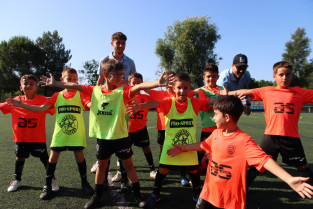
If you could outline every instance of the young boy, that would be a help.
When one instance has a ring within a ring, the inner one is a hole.
[[[90,100],[86,101],[82,93],[78,91],[70,89],[66,89],[57,93],[56,93],[44,104],[40,106],[24,104],[23,102],[14,100],[11,102],[16,106],[32,111],[39,112],[43,112],[53,108],[56,108],[56,118],[55,127],[50,148],[51,150],[46,172],[46,183],[39,199],[46,200],[51,198],[52,194],[51,182],[55,172],[57,162],[61,152],[67,150],[74,151],[74,153],[81,179],[82,191],[87,194],[93,194],[93,190],[87,180],[87,172],[86,163],[83,150],[86,145],[85,127],[83,117],[83,108]],[[70,68],[65,68],[62,73],[61,81],[70,83],[77,84],[78,80],[77,70]]]
[[[81,91],[85,94],[91,96],[89,136],[97,138],[97,150],[98,166],[95,178],[95,193],[85,206],[85,208],[94,208],[100,206],[102,203],[101,199],[103,190],[103,185],[105,177],[105,172],[111,155],[115,153],[118,158],[122,160],[123,165],[126,170],[133,189],[134,190],[135,198],[140,207],[145,207],[145,202],[142,197],[139,184],[134,166],[133,165],[131,156],[133,154],[128,136],[127,124],[125,119],[126,115],[126,102],[141,90],[153,88],[168,85],[171,78],[165,78],[163,74],[158,81],[152,82],[146,82],[132,87],[130,86],[121,86],[122,79],[124,75],[123,71],[124,67],[123,64],[113,59],[106,59],[101,62],[104,77],[106,81],[105,86],[91,86],[79,85],[71,83],[56,82],[52,75],[51,78],[42,77],[41,84],[48,86],[54,86],[64,88],[75,89]]]
[[[179,169],[188,170],[190,175],[194,192],[193,198],[196,202],[201,191],[200,178],[198,170],[198,160],[196,152],[187,152],[177,157],[173,158],[167,155],[167,150],[173,147],[173,144],[190,144],[196,142],[195,133],[196,135],[196,127],[198,112],[201,110],[205,111],[209,109],[209,105],[214,104],[207,99],[203,100],[196,98],[188,98],[188,95],[191,90],[190,78],[187,73],[178,73],[176,76],[176,80],[173,89],[175,96],[174,98],[168,98],[161,101],[156,101],[152,100],[143,104],[137,104],[130,106],[128,111],[132,112],[136,112],[141,109],[152,108],[160,108],[160,112],[164,112],[165,122],[165,139],[160,161],[159,168],[156,177],[153,192],[147,201],[148,207],[154,207],[160,200],[160,191],[164,180],[170,169]]]
[[[244,89],[228,93],[230,94],[248,96],[252,97],[253,100],[263,100],[264,104],[266,125],[264,136],[261,142],[260,147],[276,161],[279,153],[282,155],[283,162],[291,166],[295,166],[298,170],[301,176],[313,178],[313,174],[307,163],[302,144],[299,137],[298,128],[298,120],[304,103],[313,103],[313,91],[297,87],[289,87],[292,79],[292,64],[285,61],[274,63],[273,70],[273,77],[277,85],[276,87],[268,87],[253,89]],[[258,173],[255,169],[251,168],[248,173],[248,181],[247,185],[249,186]]]
[[[22,186],[21,179],[25,161],[25,159],[29,157],[30,154],[40,159],[46,169],[47,162],[49,157],[47,152],[46,143],[45,120],[47,112],[51,115],[55,114],[55,109],[51,109],[40,113],[36,113],[16,107],[12,106],[7,102],[0,104],[0,110],[5,114],[12,113],[13,141],[16,142],[16,147],[15,151],[16,155],[15,170],[14,177],[15,175],[15,180],[11,182],[11,183],[7,190],[9,192],[13,192]],[[30,74],[26,74],[21,77],[20,82],[20,89],[25,94],[19,98],[26,104],[33,105],[40,105],[44,104],[47,100],[45,96],[36,95],[38,80],[34,75]],[[55,180],[56,179],[52,179],[52,191],[58,191],[59,188]],[[14,98],[18,100],[18,97]]]
[[[218,67],[217,65],[213,63],[209,63],[204,67],[203,72],[203,78],[205,82],[206,85],[200,88],[198,94],[198,95],[200,99],[211,98],[219,98],[220,96],[220,90],[223,90],[223,87],[216,85],[216,83],[219,77],[218,72]],[[214,113],[213,111],[200,111],[199,114],[201,118],[202,126],[201,138],[199,139],[202,141],[209,137],[214,130],[216,129],[216,125],[213,119]],[[199,168],[200,172],[206,172],[206,169],[208,161],[208,157],[209,156],[204,153],[200,152],[198,152],[198,156],[200,165]]]
[[[293,177],[283,169],[268,155],[262,151],[251,137],[238,128],[237,123],[243,111],[243,106],[241,100],[234,96],[220,97],[213,105],[214,113],[214,120],[218,128],[204,141],[188,145],[176,144],[172,144],[176,147],[169,149],[167,153],[175,158],[187,152],[204,150],[210,154],[210,161],[206,176],[205,182],[199,199],[196,206],[197,209],[217,209],[221,208],[244,209],[246,201],[246,172],[249,165],[254,166],[261,171],[268,170],[283,180],[303,198],[306,196],[310,198],[313,194],[313,187],[305,182],[310,178]]]

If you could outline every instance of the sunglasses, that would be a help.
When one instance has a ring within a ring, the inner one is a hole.
[[[248,66],[247,65],[244,65],[240,66],[236,66],[237,70],[241,71],[245,71],[246,70]]]
[[[108,72],[108,74],[110,74],[114,76],[115,77],[124,77],[125,74],[123,73],[118,73]]]

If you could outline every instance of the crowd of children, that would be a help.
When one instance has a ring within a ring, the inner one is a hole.
[[[115,154],[120,161],[121,191],[127,191],[129,181],[134,194],[134,198],[140,208],[154,208],[161,199],[161,189],[170,170],[175,169],[180,171],[182,184],[189,183],[185,173],[188,172],[193,190],[192,198],[195,202],[195,207],[199,209],[212,208],[245,209],[247,188],[258,174],[266,169],[284,181],[303,198],[307,197],[311,198],[313,194],[313,186],[306,182],[313,179],[313,174],[307,162],[298,132],[298,122],[303,104],[313,102],[313,91],[289,86],[292,78],[292,64],[283,60],[273,65],[273,77],[278,86],[230,91],[216,84],[219,75],[217,65],[210,63],[203,68],[204,86],[193,92],[189,75],[183,72],[177,74],[170,71],[162,74],[157,81],[144,82],[141,73],[130,74],[127,86],[124,81],[124,64],[114,59],[106,58],[101,63],[102,76],[105,81],[104,85],[96,86],[79,85],[77,71],[72,68],[63,69],[61,81],[56,81],[52,75],[42,77],[40,83],[44,86],[58,87],[65,90],[54,94],[50,99],[36,94],[38,81],[34,75],[23,75],[20,81],[23,96],[7,99],[7,102],[0,104],[0,110],[5,114],[12,113],[13,140],[16,144],[15,179],[6,191],[13,192],[22,186],[21,179],[25,159],[32,155],[41,159],[46,171],[46,183],[40,196],[42,200],[51,199],[59,188],[54,175],[59,157],[62,151],[68,150],[74,152],[81,180],[82,192],[92,196],[84,208],[97,208],[103,205],[102,199],[111,155]],[[244,109],[242,100],[245,96],[264,101],[266,127],[260,148],[255,141],[238,127],[237,123]],[[142,195],[135,167],[132,160],[132,145],[141,147],[149,167],[149,176],[155,181],[152,192],[146,200]],[[83,151],[86,146],[86,140],[83,113],[83,109],[89,109],[89,136],[97,139],[96,155],[97,159],[94,190],[87,181],[87,166]],[[156,170],[150,147],[150,141],[146,125],[148,111],[152,108],[156,108],[158,115],[157,127],[158,131],[157,142],[160,146],[159,168]],[[57,114],[50,149],[50,157],[47,152],[46,141],[45,114]],[[283,162],[297,168],[301,177],[293,177],[275,162],[279,153],[281,153]],[[201,140],[196,139],[197,116],[200,115],[202,124]],[[201,184],[199,170],[206,173],[205,183]],[[167,91],[151,90],[157,87],[165,87]],[[140,95],[141,89],[147,92]]]

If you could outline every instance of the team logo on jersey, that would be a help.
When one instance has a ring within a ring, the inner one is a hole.
[[[112,116],[113,114],[113,110],[105,110],[106,108],[107,105],[108,107],[109,103],[103,102],[101,105],[102,110],[98,110],[97,115],[108,115]]]
[[[64,134],[71,135],[77,132],[78,128],[78,121],[74,115],[69,114],[65,116],[64,116],[59,124],[58,124]]]
[[[183,145],[190,144],[193,142],[191,134],[186,130],[184,129],[181,130],[176,133],[174,140],[173,138],[172,140],[173,144],[179,144]]]
[[[232,145],[228,145],[227,148],[227,153],[231,155],[233,155],[235,153],[236,149],[236,147]]]
[[[189,127],[193,127],[193,119],[178,119],[180,120],[175,119],[171,119],[170,122],[170,128],[178,128]]]
[[[59,106],[58,109],[58,113],[81,113],[81,107],[73,105],[65,105],[63,106]]]

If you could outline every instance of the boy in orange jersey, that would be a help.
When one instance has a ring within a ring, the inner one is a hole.
[[[70,89],[67,89],[53,94],[51,98],[42,105],[38,106],[25,104],[18,100],[11,100],[13,105],[35,112],[44,112],[50,109],[56,109],[56,118],[55,127],[50,148],[50,155],[46,171],[46,183],[40,196],[40,199],[45,200],[50,199],[52,196],[51,180],[54,175],[59,157],[62,151],[70,150],[74,152],[79,173],[80,173],[82,190],[84,193],[92,195],[93,191],[87,180],[87,168],[83,150],[86,146],[85,125],[84,127],[83,112],[84,107],[89,101],[89,97],[85,99],[82,92],[77,91]],[[78,76],[77,71],[73,68],[65,68],[62,73],[61,81],[77,84],[78,80]]]
[[[167,150],[173,147],[173,144],[188,144],[195,143],[197,117],[200,110],[204,111],[208,110],[213,101],[206,99],[202,100],[197,98],[188,98],[189,93],[191,90],[190,78],[188,74],[181,72],[176,75],[176,79],[173,90],[175,97],[165,99],[161,101],[152,100],[146,103],[140,104],[136,104],[129,106],[128,111],[135,113],[141,109],[152,108],[160,108],[160,112],[164,112],[165,122],[165,139],[160,161],[159,168],[155,180],[153,192],[147,201],[148,207],[154,207],[160,200],[160,193],[164,179],[165,179],[170,169],[188,170],[192,183],[194,194],[192,199],[196,202],[201,191],[200,178],[198,170],[198,160],[196,152],[187,152],[180,156],[175,158],[172,158],[167,155]]]
[[[199,89],[199,91],[198,95],[200,99],[209,98],[219,98],[220,96],[220,91],[224,89],[222,86],[218,86],[216,83],[219,77],[219,73],[217,65],[213,63],[209,63],[204,67],[203,72],[203,80],[205,81],[205,85]],[[202,141],[209,137],[214,130],[216,129],[216,125],[213,119],[214,113],[213,111],[200,111],[199,114],[201,118],[202,125],[202,129],[200,141]],[[200,164],[199,169],[200,172],[205,173],[206,171],[208,160],[208,155],[202,152],[198,152],[199,164]]]
[[[103,202],[102,201],[103,185],[109,160],[112,154],[115,154],[118,158],[122,160],[123,165],[126,170],[134,192],[136,201],[140,207],[145,207],[146,204],[142,196],[139,183],[135,169],[133,165],[131,156],[133,154],[128,136],[128,132],[126,120],[126,102],[142,90],[154,88],[169,85],[172,78],[162,75],[158,81],[151,82],[147,82],[134,86],[121,86],[122,78],[125,76],[123,72],[124,68],[123,64],[113,59],[104,59],[101,64],[104,77],[106,81],[104,86],[89,86],[70,83],[59,82],[55,81],[52,74],[50,78],[43,76],[40,82],[45,86],[53,86],[70,89],[76,89],[91,97],[89,124],[89,137],[97,137],[97,150],[98,166],[95,177],[95,192],[90,201],[87,202],[85,206],[86,209],[98,207],[102,206]]]
[[[313,90],[309,90],[298,87],[289,87],[292,79],[292,64],[285,61],[274,63],[273,70],[273,77],[277,84],[277,87],[268,87],[253,89],[245,89],[229,92],[229,94],[237,95],[250,96],[254,100],[263,100],[264,104],[266,125],[264,136],[261,142],[260,147],[275,160],[277,159],[279,152],[282,156],[282,161],[288,165],[296,167],[301,176],[313,179],[313,174],[307,163],[306,159],[298,131],[298,122],[303,104],[313,102]],[[247,186],[249,186],[258,174],[258,171],[251,167],[248,172]]]
[[[48,155],[46,145],[46,140],[45,119],[47,112],[51,115],[55,114],[55,109],[51,109],[40,113],[36,113],[20,108],[12,106],[7,102],[0,104],[0,110],[5,114],[12,113],[13,141],[16,142],[16,147],[15,151],[16,155],[15,170],[14,177],[15,175],[15,180],[11,182],[10,187],[6,190],[9,192],[13,192],[23,185],[21,183],[21,178],[25,160],[30,154],[35,157],[39,157],[45,168],[46,168],[49,156]],[[20,82],[20,90],[23,91],[24,95],[20,97],[23,102],[27,104],[34,105],[40,105],[44,104],[47,100],[45,96],[36,95],[38,80],[34,75],[30,74],[26,74],[21,77]],[[59,187],[54,179],[52,181],[52,191],[58,191]],[[18,100],[18,97],[14,98]]]
[[[199,151],[203,150],[210,154],[210,162],[207,171],[205,182],[195,209],[245,209],[246,199],[246,175],[248,166],[255,166],[258,170],[263,171],[266,169],[283,180],[303,198],[307,197],[311,198],[313,194],[313,187],[305,182],[310,178],[298,177],[293,177],[283,169],[268,155],[261,149],[251,137],[243,132],[237,125],[237,123],[243,111],[243,106],[241,100],[234,96],[226,96],[218,99],[213,105],[214,113],[214,120],[218,128],[204,141],[188,145],[174,144],[174,148],[170,149],[167,153],[175,158],[183,153],[190,151]]]

